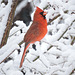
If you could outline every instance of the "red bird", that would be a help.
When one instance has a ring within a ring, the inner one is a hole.
[[[27,32],[24,37],[25,47],[22,57],[20,64],[20,68],[21,68],[23,63],[26,51],[30,44],[33,43],[37,41],[39,41],[46,35],[47,31],[47,21],[45,15],[46,17],[47,12],[45,12],[41,9],[38,7],[37,7],[35,12],[34,15],[33,23],[32,24]]]

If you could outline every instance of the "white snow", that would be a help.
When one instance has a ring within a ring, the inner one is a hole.
[[[2,2],[2,5],[0,7],[0,42],[1,44],[1,40],[4,33],[4,31],[6,27],[7,20],[11,9],[12,0],[8,0],[8,4],[5,6]]]
[[[60,14],[61,16],[56,19],[47,26],[48,30],[48,32],[45,37],[41,40],[41,45],[40,42],[35,42],[36,48],[36,52],[32,47],[32,43],[27,50],[29,50],[29,51],[26,55],[25,60],[23,64],[22,68],[19,68],[19,66],[23,52],[24,48],[24,42],[21,46],[21,49],[18,44],[24,39],[24,35],[25,35],[30,26],[27,27],[26,24],[23,23],[23,21],[18,20],[14,23],[18,25],[18,27],[16,27],[14,26],[10,31],[10,33],[8,39],[7,44],[1,48],[0,49],[0,75],[24,75],[23,73],[24,71],[25,75],[75,75],[75,40],[73,44],[74,45],[71,45],[72,41],[75,36],[75,22],[73,22],[75,19],[75,1],[73,0],[37,0],[39,1],[35,0],[35,1],[33,0],[33,1],[34,6],[37,6],[41,8],[42,9],[46,7],[48,4],[48,7],[44,10],[48,12],[47,16],[46,14],[47,22],[49,22],[49,19],[53,19],[56,15]],[[11,9],[12,0],[8,0],[8,4],[6,5],[3,3],[2,2],[1,4],[2,0],[0,0],[0,42],[1,42],[6,25],[9,13],[10,13]],[[32,2],[32,0],[23,0],[22,3],[17,6],[16,13],[21,10],[21,8],[25,6],[26,5],[28,1],[31,2]],[[7,62],[6,63],[2,62],[10,53],[12,53],[9,57],[13,58]],[[32,19],[34,14],[36,7],[34,11],[31,15]],[[20,53],[19,55],[17,49],[20,49]],[[68,13],[64,13],[65,10],[68,10]],[[22,29],[23,33],[20,32],[20,29]],[[47,49],[51,46],[52,46],[49,50]],[[65,34],[62,36],[63,32]],[[30,24],[31,25],[32,21]],[[65,32],[66,30],[66,34]],[[74,73],[73,71],[74,69]]]

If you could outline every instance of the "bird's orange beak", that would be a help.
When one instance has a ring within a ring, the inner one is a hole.
[[[44,11],[43,15],[46,15],[47,13],[48,12]]]

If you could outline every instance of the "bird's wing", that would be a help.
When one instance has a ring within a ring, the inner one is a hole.
[[[27,43],[38,41],[37,38],[39,36],[39,32],[38,23],[33,23],[27,32],[24,38],[24,41]],[[37,25],[36,26],[36,24],[37,24]]]

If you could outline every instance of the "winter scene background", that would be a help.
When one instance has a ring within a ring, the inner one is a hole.
[[[0,75],[75,75],[75,0],[0,0],[0,70]],[[47,27],[48,31],[45,37],[39,42],[38,41],[33,44],[31,44],[27,50],[27,51],[24,62],[22,68],[19,68],[20,63],[24,48],[25,44],[25,43],[23,42],[24,36],[32,23],[33,20],[33,16],[36,9],[36,5],[37,6],[45,11],[47,11],[48,12],[46,16],[47,21],[48,25]],[[4,35],[7,36],[7,40],[4,40],[4,42],[7,42],[3,45],[1,45],[2,44]],[[6,29],[8,30],[10,30],[6,33]],[[13,22],[12,20],[13,18]],[[5,32],[6,34],[4,34]],[[16,14],[13,14],[14,13]]]

